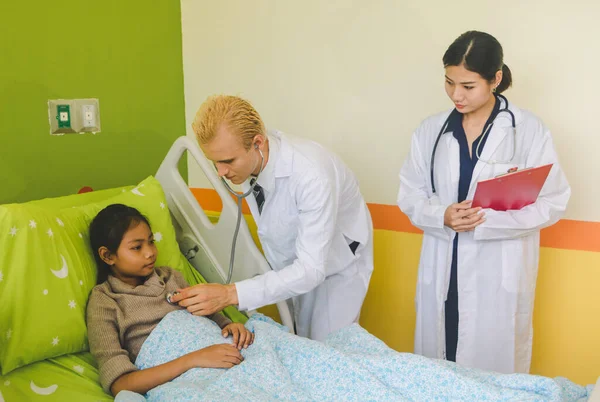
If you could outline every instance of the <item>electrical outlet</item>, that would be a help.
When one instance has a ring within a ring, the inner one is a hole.
[[[94,105],[83,105],[82,107],[83,123],[83,128],[94,128],[96,125],[96,120],[95,116],[96,114]]]
[[[78,113],[80,113],[81,119],[81,125],[77,127],[77,132],[81,133],[90,132],[95,133],[100,132],[99,100],[95,98],[90,99],[79,99],[75,100],[77,107]]]

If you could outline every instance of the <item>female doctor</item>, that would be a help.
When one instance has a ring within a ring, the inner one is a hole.
[[[503,61],[503,50],[498,41],[487,33],[470,31],[461,35],[452,43],[443,56],[446,92],[454,105],[453,109],[430,117],[421,123],[413,135],[410,153],[400,172],[399,207],[424,234],[419,267],[416,300],[417,317],[415,339],[415,353],[434,358],[444,358],[466,366],[506,373],[529,371],[532,351],[532,317],[539,256],[540,229],[556,223],[565,211],[570,195],[570,187],[557,159],[549,131],[535,115],[516,107],[500,94],[511,85],[511,72]],[[519,210],[504,211],[482,210],[470,206],[478,182],[513,170],[551,164],[552,168],[536,202]]]

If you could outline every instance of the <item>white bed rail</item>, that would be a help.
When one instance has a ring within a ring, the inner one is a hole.
[[[237,205],[217,175],[210,161],[207,160],[196,142],[187,137],[180,137],[174,143],[159,168],[156,177],[163,187],[172,216],[179,243],[184,253],[196,244],[199,249],[190,261],[208,282],[224,283],[228,274],[232,239],[236,224],[237,214]],[[178,164],[185,151],[196,161],[220,197],[223,204],[223,208],[217,223],[213,224],[203,210],[178,171]],[[242,219],[238,236],[232,282],[243,280],[270,271],[270,266],[255,244],[244,219]],[[282,301],[277,304],[282,323],[293,331],[292,315],[286,302]]]
[[[600,402],[600,377],[599,377],[588,400],[588,402]]]

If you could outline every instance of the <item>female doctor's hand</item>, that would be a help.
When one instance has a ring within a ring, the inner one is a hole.
[[[457,232],[465,232],[470,231],[485,221],[485,217],[483,212],[480,212],[482,207],[471,208],[471,200],[466,200],[462,202],[450,205],[446,210],[444,216],[444,225]]]

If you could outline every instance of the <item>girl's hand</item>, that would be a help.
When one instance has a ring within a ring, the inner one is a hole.
[[[190,368],[200,367],[201,368],[230,368],[241,363],[243,361],[243,357],[235,346],[230,344],[217,344],[189,353],[184,357],[187,358]]]
[[[143,394],[147,393],[151,389],[170,381],[187,371],[193,368],[230,368],[241,363],[243,358],[237,348],[230,344],[217,344],[187,354],[176,359],[163,364],[146,369],[129,372],[118,377],[112,384],[110,389],[113,395],[117,395],[122,390],[127,390]]]
[[[239,349],[246,348],[252,344],[254,340],[254,333],[245,328],[245,326],[239,323],[232,323],[224,327],[222,331],[223,338],[232,335],[233,337],[233,345]]]
[[[471,208],[471,200],[466,200],[462,202],[450,205],[446,210],[444,216],[444,225],[457,232],[465,232],[470,231],[485,221],[484,213],[480,213],[481,207]]]

